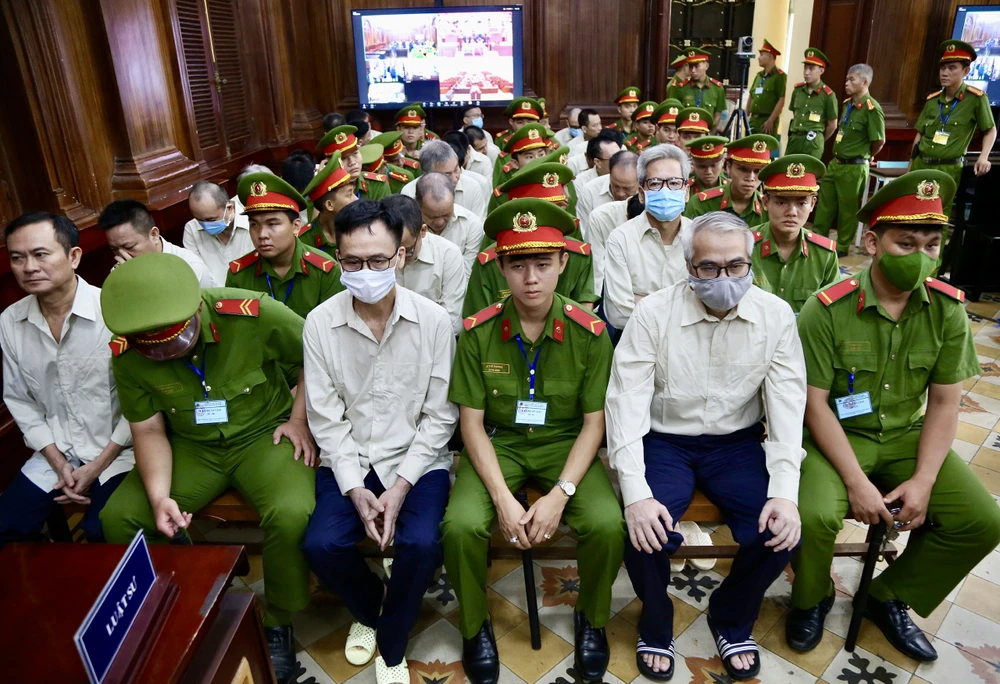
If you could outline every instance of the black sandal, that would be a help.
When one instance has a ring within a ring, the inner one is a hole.
[[[761,672],[761,659],[759,650],[752,635],[745,641],[733,644],[729,643],[725,638],[721,636],[709,620],[709,626],[725,669],[730,678],[737,681],[742,681],[754,678]],[[751,654],[755,656],[753,665],[747,669],[737,669],[731,665],[730,658],[741,654]]]
[[[668,649],[663,649],[647,646],[640,635],[638,640],[636,652],[636,665],[641,674],[648,678],[653,680],[664,681],[670,680],[674,672],[674,643],[673,638]],[[668,670],[660,672],[654,671],[645,661],[642,657],[645,654],[656,655],[669,658],[670,662],[670,666]]]

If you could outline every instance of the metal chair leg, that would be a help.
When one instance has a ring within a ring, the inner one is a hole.
[[[876,524],[869,526],[867,538],[868,548],[858,589],[853,599],[852,616],[844,648],[849,652],[854,651],[868,597],[870,585],[873,578],[875,566],[881,551],[886,532],[886,523],[881,520]]]
[[[47,523],[49,534],[53,541],[63,543],[72,543],[73,539],[63,507],[58,505],[53,507],[52,511],[47,519]]]

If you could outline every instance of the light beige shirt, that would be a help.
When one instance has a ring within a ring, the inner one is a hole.
[[[577,210],[579,218],[580,201],[582,198],[583,191],[587,186],[598,178],[597,171],[595,168],[586,168],[578,173],[572,182],[577,195]]]
[[[590,168],[587,157],[584,155],[570,156],[565,164],[574,174],[574,176],[578,176],[586,172]]]
[[[247,218],[238,216],[228,243],[224,243],[215,236],[208,234],[197,220],[191,219],[185,224],[182,243],[184,248],[201,258],[208,268],[215,282],[225,284],[230,262],[254,250],[254,246],[249,233],[248,225],[241,225],[240,218]]]
[[[571,139],[567,144],[569,148],[568,154],[571,158],[575,156],[585,155],[586,149],[589,142],[582,133],[581,135]]]
[[[625,506],[653,496],[646,481],[642,437],[650,432],[690,436],[731,434],[767,418],[767,438],[763,445],[769,476],[768,497],[781,497],[797,503],[800,465],[805,453],[801,445],[806,392],[806,375],[803,354],[792,309],[781,299],[752,285],[734,310],[721,321],[708,313],[687,282],[680,282],[640,300],[615,352],[606,406],[610,464],[617,470]]]
[[[487,150],[486,154],[490,160],[492,164],[496,164],[498,159],[501,152],[501,149],[491,141],[487,144]]]
[[[568,145],[572,139],[571,130],[569,126],[556,131],[555,136],[556,141],[562,146]]]
[[[580,220],[581,228],[586,236],[589,227],[589,222],[594,209],[615,200],[610,188],[611,177],[610,173],[603,176],[598,176],[578,193],[577,215]]]
[[[452,217],[439,236],[457,246],[462,254],[464,269],[463,278],[467,281],[474,261],[479,253],[484,237],[483,222],[472,212],[456,203],[454,207]]]
[[[488,156],[470,148],[467,154],[467,165],[465,170],[482,176],[490,183],[492,179],[493,169],[493,162]]]
[[[183,259],[191,268],[197,277],[202,288],[209,288],[220,287],[225,284],[225,279],[220,282],[216,280],[206,263],[194,252],[185,248],[174,245],[165,239],[160,237],[163,253],[175,255]]]
[[[105,325],[101,311],[100,290],[77,276],[77,288],[72,309],[63,325],[60,341],[55,340],[34,296],[30,295],[7,307],[0,315],[0,347],[3,353],[3,399],[24,437],[25,444],[35,451],[20,471],[44,492],[50,492],[59,479],[40,450],[53,443],[74,465],[92,462],[111,441],[127,448],[98,476],[101,483],[132,468],[134,464],[129,424],[121,415],[111,364],[110,340],[114,337]]]
[[[587,222],[584,238],[591,246],[595,277],[595,293],[602,294],[605,276],[606,250],[606,242],[614,230],[628,221],[627,214],[627,200],[611,202],[596,208],[591,214]]]
[[[605,243],[606,257],[604,265],[604,302],[609,322],[620,329],[625,327],[633,311],[637,295],[649,295],[680,280],[686,280],[688,274],[679,235],[690,223],[690,219],[682,216],[680,228],[671,245],[664,245],[658,230],[649,223],[646,211],[615,229]]]
[[[463,178],[467,175],[469,180],[479,186],[480,193],[487,198],[487,209],[488,207],[489,198],[492,192],[492,174],[489,179],[477,173],[466,170],[463,173]],[[485,220],[485,215],[481,217]]]
[[[455,204],[464,207],[481,219],[485,219],[488,202],[489,191],[482,186],[470,174],[462,173],[455,187]],[[416,184],[419,179],[415,179],[402,187],[400,194],[415,198]]]
[[[402,287],[397,287],[395,302],[380,343],[353,309],[353,296],[345,290],[321,304],[307,315],[303,336],[307,415],[309,426],[319,448],[322,465],[332,469],[342,494],[362,485],[367,474],[373,467],[383,485],[389,489],[398,475],[414,485],[427,472],[452,466],[447,446],[458,419],[458,409],[447,397],[456,339],[447,313],[439,305]]]
[[[457,246],[445,238],[429,232],[421,239],[421,247],[414,262],[405,266],[397,275],[397,282],[404,287],[425,297],[438,304],[446,310],[451,320],[454,333],[457,337],[462,331],[463,323],[461,312],[468,281],[465,270],[465,263],[461,252]]]

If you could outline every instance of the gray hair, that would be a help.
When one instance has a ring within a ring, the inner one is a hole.
[[[609,170],[612,171],[620,166],[623,166],[634,169],[637,167],[638,155],[626,149],[622,149],[617,152],[610,158],[609,165]]]
[[[436,171],[436,167],[440,164],[447,162],[453,159],[458,160],[457,155],[453,148],[447,143],[441,140],[432,140],[424,143],[420,150],[420,165],[423,173]]]
[[[229,197],[227,191],[221,186],[215,183],[208,181],[198,181],[192,187],[188,197],[196,200],[206,195],[213,199],[217,207],[222,208],[226,206],[229,201]]]
[[[847,74],[853,73],[856,74],[863,79],[866,80],[869,86],[871,85],[873,78],[873,71],[872,67],[866,64],[857,64],[850,67]]]
[[[680,148],[671,144],[660,144],[648,148],[642,152],[638,159],[637,166],[637,172],[638,182],[640,186],[644,184],[647,178],[647,169],[650,164],[663,159],[673,160],[679,163],[682,170],[681,177],[687,179],[691,172],[691,162],[686,153]]]
[[[253,173],[274,173],[271,169],[266,166],[258,164],[250,164],[243,168],[243,169],[237,178],[237,183],[247,175]]]
[[[417,202],[422,204],[424,198],[429,197],[437,201],[443,201],[454,198],[454,186],[449,177],[443,173],[437,172],[426,172],[416,181],[415,194],[415,198]],[[423,150],[421,153],[421,159],[423,159]]]
[[[713,211],[693,219],[686,228],[682,226],[679,237],[682,245],[685,259],[689,262],[693,261],[694,251],[694,238],[700,232],[721,235],[731,233],[742,233],[745,238],[747,259],[751,257],[754,245],[753,234],[746,223],[739,217],[729,212],[719,211]]]

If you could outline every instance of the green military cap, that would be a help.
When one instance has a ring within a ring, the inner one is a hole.
[[[547,141],[549,137],[547,129],[540,124],[533,123],[523,126],[511,134],[504,143],[503,151],[508,154],[514,154],[534,149],[543,148],[547,146]]]
[[[706,109],[699,107],[687,107],[680,110],[676,118],[676,124],[679,131],[688,132],[700,132],[707,135],[715,123],[714,115]]]
[[[779,148],[779,141],[772,136],[764,134],[754,134],[731,142],[726,145],[729,152],[729,158],[751,166],[766,166],[770,161],[770,152]]]
[[[371,143],[360,148],[362,160],[362,164],[366,166],[374,163],[383,157],[384,148],[381,144]]]
[[[721,136],[704,136],[691,140],[684,145],[690,149],[692,159],[697,160],[706,160],[715,159],[723,155],[725,151],[728,138]]]
[[[945,172],[934,169],[925,169],[910,172],[888,183],[873,196],[857,213],[858,220],[873,228],[880,223],[934,226],[940,227],[948,224],[947,211],[950,207],[958,186],[951,176]]]
[[[341,165],[341,152],[337,151],[315,175],[303,191],[303,194],[313,202],[317,202],[325,195],[335,189],[351,181],[350,175]]]
[[[351,125],[344,125],[333,128],[326,133],[317,145],[317,151],[321,153],[326,157],[330,157],[334,152],[339,151],[343,155],[349,154],[357,148],[359,142],[356,136],[357,128]]]
[[[654,110],[652,117],[655,124],[675,124],[679,113],[684,107],[680,101],[674,98],[668,98],[660,103]]]
[[[565,165],[567,163],[569,156],[569,146],[560,146],[540,158],[533,160],[530,164],[536,164],[553,162]]]
[[[425,123],[426,115],[420,104],[409,104],[400,109],[395,116],[395,123],[406,126],[419,126]]]
[[[826,167],[822,162],[811,155],[803,154],[792,154],[776,159],[759,171],[758,178],[762,181],[764,191],[774,194],[787,195],[806,195],[818,193],[819,188],[819,181],[825,173]]]
[[[543,107],[536,99],[528,97],[520,97],[513,100],[508,106],[505,111],[508,118],[526,118],[537,122],[542,116]]]
[[[804,63],[819,66],[825,69],[829,64],[829,60],[823,52],[817,48],[809,47],[804,51]]]
[[[628,86],[621,91],[616,98],[616,104],[618,105],[630,103],[638,103],[640,96],[640,89],[635,86]]]
[[[776,57],[780,56],[781,52],[776,48],[766,39],[764,39],[762,47],[757,52],[765,51]]]
[[[574,176],[573,171],[563,164],[551,162],[530,163],[497,188],[495,192],[508,194],[508,199],[518,199],[528,197],[542,199],[551,202],[559,202],[568,201],[564,186],[570,182]]]
[[[496,251],[498,255],[548,252],[561,250],[565,248],[564,236],[572,233],[576,228],[575,219],[568,213],[548,201],[530,198],[508,200],[488,215],[484,223],[484,230],[487,236],[496,241]]]
[[[952,39],[942,42],[938,49],[940,54],[939,62],[942,63],[953,61],[966,61],[970,63],[976,59],[977,55],[974,47],[968,43],[958,40]]]
[[[687,61],[687,55],[682,53],[682,54],[675,58],[670,62],[670,66],[676,69],[686,65]]]
[[[383,154],[390,157],[395,156],[404,150],[403,146],[401,142],[402,131],[387,131],[376,136],[371,139],[371,144],[378,144],[383,146]]]
[[[265,211],[283,211],[288,210],[299,212],[306,208],[306,201],[298,191],[283,179],[269,172],[260,172],[244,175],[238,185],[237,194],[245,209],[242,213],[246,215],[254,212]]]
[[[547,108],[546,104],[546,100],[543,96],[536,99],[540,106],[540,118],[547,118],[548,116]]]
[[[632,114],[632,120],[635,121],[643,120],[652,117],[658,105],[655,101],[644,101],[639,104]]]

